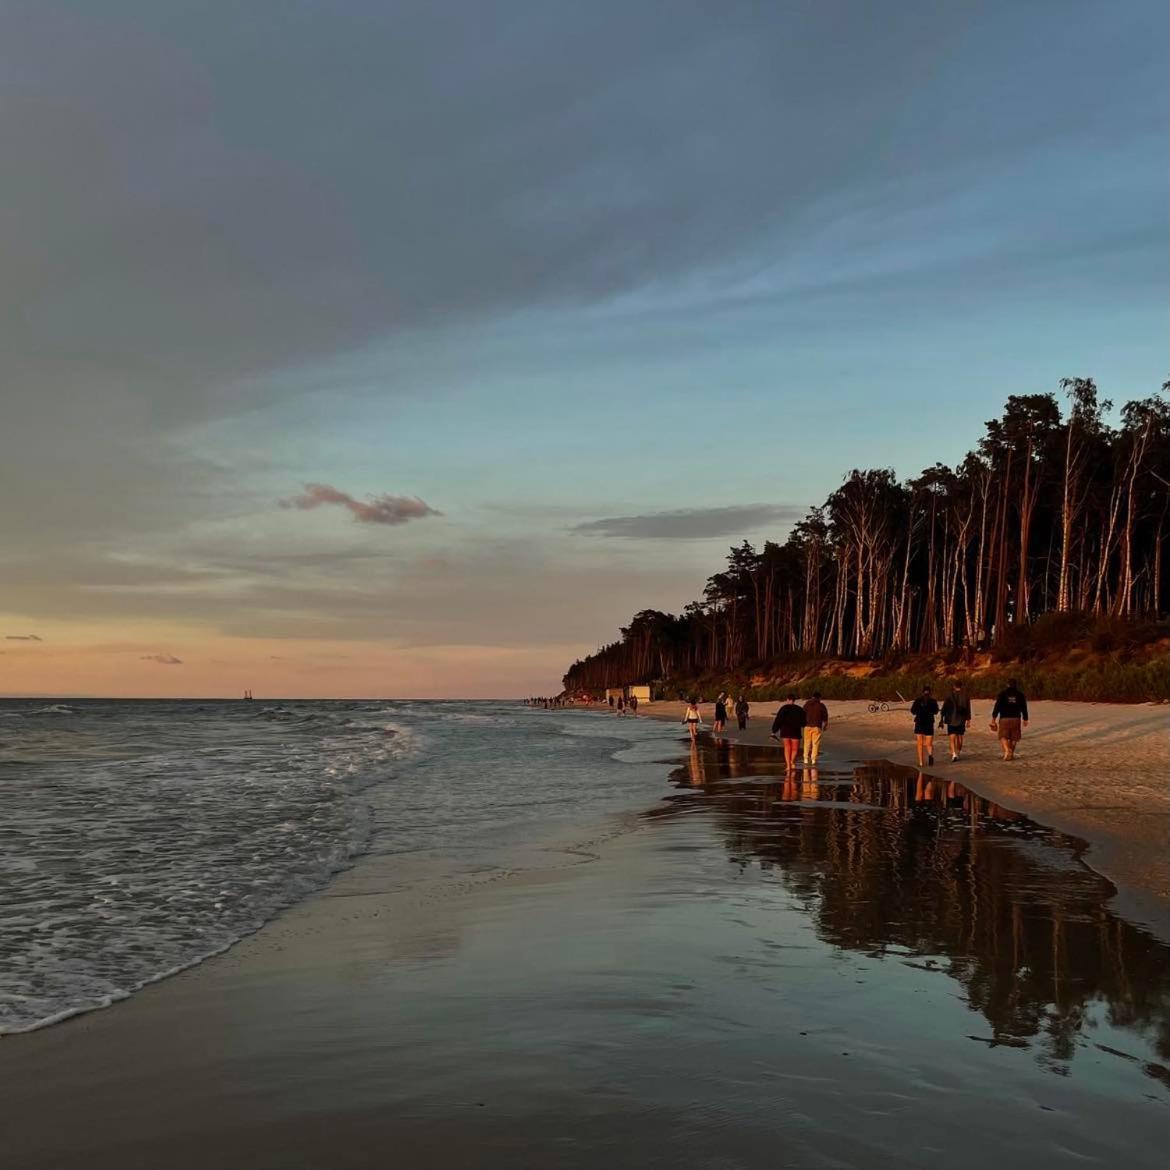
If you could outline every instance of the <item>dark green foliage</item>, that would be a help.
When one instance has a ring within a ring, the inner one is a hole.
[[[756,686],[737,676],[713,676],[684,680],[663,689],[661,697],[672,699],[680,692],[704,697],[709,702],[720,690],[746,695],[753,702],[779,702],[794,688],[804,698],[816,690],[827,700],[883,700],[898,705],[898,691],[910,701],[928,684],[939,693],[955,679],[963,682],[973,698],[993,699],[1007,684],[1009,677],[1014,677],[1030,699],[1102,702],[1170,702],[1170,656],[1163,655],[1148,661],[1127,663],[1110,661],[1077,667],[1048,667],[1018,664],[972,675],[960,671],[906,672],[859,677],[843,674],[821,674],[783,679]]]

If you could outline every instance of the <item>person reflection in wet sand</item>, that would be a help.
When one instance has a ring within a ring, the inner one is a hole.
[[[915,789],[915,795],[914,799],[915,803],[929,803],[933,802],[934,796],[934,786],[932,780],[924,773],[920,771],[917,775]]]
[[[1107,883],[1081,864],[1051,864],[1058,854],[1075,860],[1078,844],[983,799],[951,780],[887,763],[861,764],[848,778],[826,768],[824,800],[813,808],[802,796],[799,771],[761,785],[760,776],[778,765],[773,749],[732,744],[751,782],[703,786],[692,778],[701,768],[682,761],[671,779],[681,792],[642,814],[655,822],[700,810],[714,822],[731,858],[747,872],[753,861],[805,902],[820,939],[845,953],[870,956],[903,949],[911,966],[924,966],[949,981],[972,1012],[987,1021],[987,1036],[1030,1051],[1046,1069],[1064,1076],[1074,1061],[1098,1063],[1113,1049],[1098,1047],[1102,1025],[1125,1032],[1124,1048],[1143,1049],[1149,1076],[1162,1081],[1170,1064],[1170,947],[1111,913]],[[946,813],[950,801],[960,801],[967,815]],[[1033,839],[1045,846],[1038,852],[1022,844]]]
[[[714,741],[716,772],[718,778],[735,776],[735,767],[732,761],[731,744],[726,738],[716,737]]]
[[[688,762],[688,771],[690,783],[693,787],[703,787],[706,782],[705,764],[701,753],[696,742],[692,740]]]

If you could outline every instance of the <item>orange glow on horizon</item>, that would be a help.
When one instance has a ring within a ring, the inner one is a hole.
[[[559,690],[561,672],[588,647],[548,645],[525,647],[461,645],[397,646],[383,642],[235,638],[188,628],[141,626],[116,629],[41,622],[34,641],[19,633],[7,633],[0,645],[0,696],[190,698],[238,697],[247,688],[258,698],[469,698],[513,697]],[[3,618],[5,631],[21,631],[30,624],[24,619]]]

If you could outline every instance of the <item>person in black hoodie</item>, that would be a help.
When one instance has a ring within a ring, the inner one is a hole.
[[[742,730],[746,729],[748,725],[750,706],[745,696],[741,695],[737,700],[734,707],[739,729]]]
[[[933,739],[935,720],[939,713],[939,706],[932,696],[930,687],[926,686],[919,697],[915,699],[910,709],[914,722],[918,767],[933,766]]]
[[[712,730],[716,733],[720,733],[725,730],[727,718],[727,705],[729,696],[724,692],[720,692],[715,701],[713,724]]]
[[[790,772],[795,770],[797,754],[800,750],[803,732],[806,721],[804,709],[797,704],[795,695],[790,693],[785,704],[777,711],[772,727],[771,738],[781,740],[784,751],[786,770]]]
[[[1013,760],[1016,747],[1022,735],[1022,729],[1028,725],[1028,710],[1026,698],[1017,686],[1017,682],[1014,678],[1008,680],[1008,685],[997,697],[992,715],[991,729],[997,732],[1005,761]]]

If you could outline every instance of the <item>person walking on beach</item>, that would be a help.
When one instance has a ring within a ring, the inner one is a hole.
[[[636,695],[631,695],[628,704],[629,713],[636,718],[638,710],[638,703],[639,701]]]
[[[789,694],[786,703],[778,709],[772,727],[771,738],[781,741],[784,751],[786,770],[790,772],[795,770],[797,754],[800,748],[805,721],[805,710],[797,704],[795,694]]]
[[[1022,728],[1027,726],[1029,717],[1026,697],[1018,688],[1016,678],[1008,679],[1008,685],[997,697],[992,714],[992,730],[997,732],[1005,761],[1013,760],[1016,747],[1022,735]]]
[[[697,739],[698,731],[701,725],[701,717],[698,706],[695,700],[690,700],[687,705],[682,722],[688,729],[693,744]]]
[[[805,765],[815,766],[818,760],[822,735],[828,724],[829,714],[819,692],[814,692],[812,698],[804,704],[805,725],[803,729],[803,761]]]
[[[750,708],[745,696],[741,695],[737,700],[735,704],[735,711],[739,730],[744,730],[747,728]]]
[[[935,726],[935,720],[939,713],[939,706],[932,696],[930,687],[926,686],[919,697],[911,705],[910,711],[914,721],[918,767],[933,766],[933,738]]]
[[[950,746],[952,762],[959,761],[967,725],[972,717],[970,701],[961,684],[957,682],[953,684],[951,694],[944,700],[941,711],[941,723],[946,726]]]
[[[726,692],[721,691],[715,700],[713,726],[712,730],[717,733],[721,732],[725,729],[727,718],[727,703],[729,697]]]
[[[625,701],[624,696],[618,695],[616,702],[616,715],[624,717],[625,715]]]

